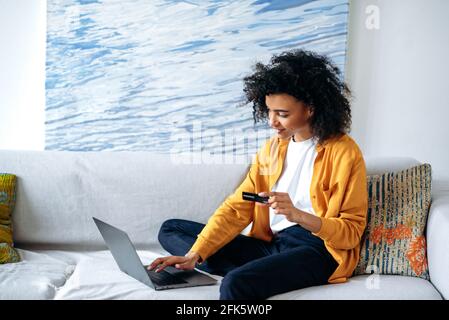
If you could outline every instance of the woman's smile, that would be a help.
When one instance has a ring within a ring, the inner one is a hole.
[[[286,130],[284,129],[276,129],[277,133],[280,134],[284,131]]]

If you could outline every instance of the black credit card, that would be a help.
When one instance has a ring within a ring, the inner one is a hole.
[[[245,200],[257,202],[268,204],[269,196],[259,196],[258,194],[249,192],[242,192],[242,198]]]

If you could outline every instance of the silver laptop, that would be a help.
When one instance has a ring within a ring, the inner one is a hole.
[[[148,266],[143,265],[138,255],[134,246],[125,232],[105,222],[93,217],[93,219],[99,230],[105,242],[112,254],[121,271],[141,282],[156,290],[209,285],[217,284],[217,280],[197,270],[180,270],[172,266],[168,266],[159,272],[147,269]]]

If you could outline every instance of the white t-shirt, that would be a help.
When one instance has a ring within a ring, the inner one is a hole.
[[[271,191],[284,192],[288,192],[294,206],[300,210],[315,214],[312,207],[310,197],[310,186],[313,173],[313,166],[317,154],[316,149],[317,138],[313,137],[303,141],[295,141],[291,138],[287,149],[287,153],[284,161],[283,170],[278,180],[273,186]],[[288,221],[284,214],[276,214],[274,209],[269,208],[271,230],[275,233],[290,226],[295,225],[296,223]]]

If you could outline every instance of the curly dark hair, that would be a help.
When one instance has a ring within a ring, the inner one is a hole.
[[[341,78],[341,73],[338,67],[334,65],[328,57],[313,52],[300,49],[296,49],[273,55],[267,66],[258,61],[253,67],[254,73],[243,78],[244,82],[244,104],[252,103],[254,123],[268,119],[268,109],[265,103],[265,96],[274,93],[282,93],[290,95],[312,108],[313,114],[310,119],[312,134],[317,137],[320,143],[331,137],[350,132],[351,120],[351,113],[350,104],[351,92],[347,85]]]

